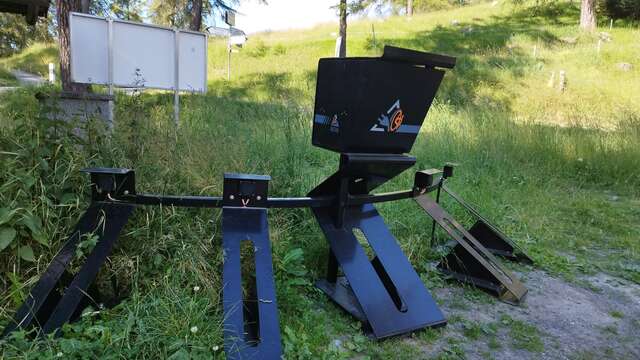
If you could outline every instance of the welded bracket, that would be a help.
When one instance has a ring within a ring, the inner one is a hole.
[[[415,163],[415,158],[403,155],[341,154],[340,169],[312,191],[310,196],[338,194],[334,206],[311,209],[330,245],[327,276],[315,284],[335,302],[363,323],[365,331],[375,338],[379,339],[427,327],[446,325],[446,319],[408,260],[373,204],[349,205],[350,196],[366,194],[376,187],[394,177]],[[354,233],[356,229],[362,232],[373,253],[370,258]],[[340,268],[345,276],[337,276]]]
[[[40,334],[57,333],[66,322],[76,319],[86,306],[96,302],[90,296],[88,290],[103,263],[111,252],[118,236],[134,209],[133,205],[94,201],[82,216],[71,235],[32,289],[24,303],[19,307],[11,323],[4,329],[3,337],[18,328],[27,329],[36,328]],[[87,169],[90,172],[94,190],[96,184],[116,184],[111,180],[118,178],[118,183],[126,182],[132,186],[126,188],[134,193],[134,171],[123,169],[101,169]],[[80,242],[87,240],[90,236],[98,236],[97,242],[77,273],[69,283],[67,269],[76,256],[76,250]],[[113,191],[114,187],[104,187],[104,197],[108,196],[109,191]]]
[[[222,222],[222,230],[224,258],[223,269],[223,299],[225,352],[228,359],[280,359],[282,354],[274,278],[266,208],[269,176],[234,174],[224,174]],[[250,244],[248,253],[241,253],[244,240]]]
[[[425,194],[414,199],[457,243],[452,250],[437,266],[440,270],[460,281],[467,282],[496,294],[502,301],[513,304],[519,304],[527,294],[527,290],[514,274],[499,263],[497,259],[470,233],[450,215],[434,200]]]

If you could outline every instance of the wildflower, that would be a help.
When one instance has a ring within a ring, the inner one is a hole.
[[[194,292],[198,292],[200,289],[200,287],[198,286],[194,286],[193,289]]]
[[[194,326],[190,328],[191,333],[195,333],[193,334],[197,333],[198,329],[198,327],[196,326]]]

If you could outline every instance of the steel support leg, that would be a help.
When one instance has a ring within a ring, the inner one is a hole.
[[[86,299],[87,290],[94,279],[99,269],[109,255],[120,232],[133,212],[134,207],[130,205],[99,203],[93,203],[81,218],[72,234],[33,288],[24,303],[17,311],[14,317],[14,321],[5,328],[3,335],[4,337],[17,328],[28,329],[32,326],[41,329],[44,334],[58,331],[62,325],[72,319],[72,316],[78,312],[80,303]],[[75,256],[75,252],[79,242],[84,238],[96,234],[99,238],[97,244],[86,259],[80,270],[69,286],[63,289],[62,279],[65,271]]]
[[[330,245],[331,251],[345,276],[332,281],[332,277],[318,281],[316,285],[341,307],[365,324],[365,328],[370,331],[375,338],[379,339],[408,332],[426,327],[441,326],[447,324],[444,316],[388,229],[383,220],[372,204],[346,208],[343,227],[337,228],[328,209],[312,209]],[[353,232],[354,228],[361,229],[375,254],[373,260],[369,259]]]
[[[223,207],[222,230],[224,258],[223,271],[223,299],[225,352],[228,359],[280,359],[282,353],[278,319],[278,314],[266,209],[262,207],[267,198],[267,177],[225,174],[224,194],[226,203]],[[242,256],[252,256],[255,273],[243,273]],[[253,254],[241,254],[242,241],[249,241]]]

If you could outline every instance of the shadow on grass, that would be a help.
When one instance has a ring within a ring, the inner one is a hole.
[[[438,95],[441,100],[457,105],[470,105],[478,103],[482,96],[478,91],[481,86],[500,88],[500,75],[506,73],[517,78],[524,77],[528,69],[537,62],[531,55],[528,49],[526,51],[512,44],[511,39],[516,36],[523,36],[533,41],[551,45],[560,41],[555,35],[541,27],[546,24],[571,24],[576,15],[576,6],[562,3],[530,8],[519,9],[508,15],[497,16],[444,26],[440,25],[431,30],[419,32],[410,38],[390,38],[377,42],[377,46],[367,45],[367,49],[377,49],[381,53],[383,44],[393,45],[458,57],[458,62],[454,70],[445,78]],[[498,98],[483,98],[481,103],[491,105],[504,111],[509,111],[511,102],[509,97]]]
[[[291,74],[286,72],[268,73],[261,72],[244,75],[230,82],[223,80],[216,80],[209,83],[209,90],[218,96],[236,99],[256,99],[280,102],[288,102],[301,103],[304,99],[304,93],[296,88],[292,82],[295,80]]]

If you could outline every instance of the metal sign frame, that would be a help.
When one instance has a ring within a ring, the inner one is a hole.
[[[180,91],[200,92],[207,93],[208,81],[207,71],[208,61],[208,38],[206,33],[183,30],[179,30],[157,25],[123,20],[116,20],[83,13],[72,12],[69,14],[70,22],[70,36],[72,44],[75,34],[79,31],[74,27],[76,26],[74,18],[85,18],[97,20],[105,22],[107,27],[107,60],[106,69],[107,77],[106,81],[92,81],[92,78],[84,79],[76,77],[75,70],[78,66],[74,64],[74,53],[78,50],[71,48],[72,55],[70,59],[71,74],[73,82],[107,85],[109,88],[109,95],[113,95],[113,90],[114,86],[118,87],[129,88],[133,87],[169,90],[174,92],[174,117],[176,125],[179,123],[179,95]],[[117,83],[114,78],[115,56],[116,48],[114,45],[114,24],[124,24],[141,27],[167,31],[173,34],[174,41],[173,45],[174,49],[173,59],[174,67],[173,86],[148,86],[144,84],[135,84]],[[180,40],[181,34],[190,34],[204,37],[204,46],[203,77],[201,86],[201,90],[195,91],[191,88],[180,88]],[[113,118],[109,120],[113,123]]]

